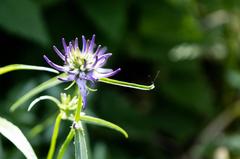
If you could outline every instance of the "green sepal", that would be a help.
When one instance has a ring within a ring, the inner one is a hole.
[[[97,81],[101,82],[114,85],[125,87],[136,89],[143,90],[151,90],[155,88],[155,85],[154,84],[148,85],[144,85],[133,83],[121,81],[113,79],[107,78],[101,78]]]
[[[96,125],[98,125],[110,128],[115,130],[121,133],[127,138],[128,138],[128,135],[126,131],[117,125],[105,120],[98,118],[86,115],[82,115],[82,113],[80,119],[82,121]]]
[[[45,71],[55,73],[59,74],[57,73],[60,73],[54,69],[46,67],[38,66],[29,65],[19,64],[10,64],[12,65],[3,66],[5,67],[0,67],[0,75],[13,71],[20,70],[30,70]]]
[[[75,86],[73,85],[77,82],[73,81],[70,85],[65,88],[64,89],[64,90],[68,90],[69,89],[73,86]]]

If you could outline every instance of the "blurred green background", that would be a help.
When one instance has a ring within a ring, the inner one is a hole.
[[[0,43],[1,47],[0,66],[17,63],[47,66],[42,57],[44,53],[56,62],[60,63],[52,48],[52,44],[62,49],[61,42],[62,37],[69,41],[84,34],[89,39],[92,35],[96,33],[96,43],[107,46],[109,52],[114,53],[106,66],[113,68],[121,67],[122,71],[114,77],[116,79],[144,84],[155,83],[156,87],[153,91],[141,91],[108,85],[101,83],[97,85],[98,91],[90,94],[88,112],[93,113],[97,116],[120,125],[128,131],[130,139],[126,139],[115,131],[95,126],[87,126],[92,159],[213,159],[240,159],[240,153],[240,44],[240,0],[161,0],[157,1],[151,0],[44,0],[0,0]],[[20,127],[33,146],[39,158],[44,158],[47,153],[54,121],[48,117],[58,111],[50,102],[43,102],[31,111],[27,113],[27,108],[30,101],[13,113],[9,112],[10,105],[29,90],[54,75],[45,72],[19,71],[0,76],[0,115],[6,118]],[[0,159],[19,159],[23,158],[22,154],[7,140],[0,135]],[[63,122],[59,139],[57,144],[60,146],[68,132],[71,123]],[[56,97],[66,85],[62,85],[51,89],[41,94],[50,94]],[[31,134],[32,127],[40,123],[45,123],[44,130],[37,134]],[[65,159],[74,158],[73,143],[65,155]],[[159,70],[159,76],[155,77]]]

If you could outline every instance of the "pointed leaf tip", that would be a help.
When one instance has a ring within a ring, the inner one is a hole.
[[[119,86],[131,88],[141,90],[151,90],[155,88],[155,85],[154,84],[150,85],[144,85],[133,83],[122,81],[117,80],[108,78],[100,78],[99,81],[105,83]]]
[[[80,119],[80,120],[93,124],[102,126],[110,128],[115,130],[121,133],[126,137],[124,138],[128,138],[128,135],[126,131],[122,128],[117,125],[103,119],[98,118],[86,115],[82,115]]]

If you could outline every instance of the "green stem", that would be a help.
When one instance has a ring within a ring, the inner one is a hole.
[[[57,156],[57,159],[62,159],[65,152],[69,144],[73,138],[74,136],[74,131],[75,130],[71,129],[67,137],[61,147]]]
[[[52,137],[51,142],[50,148],[47,156],[47,159],[52,159],[53,157],[53,155],[55,151],[56,143],[58,134],[61,121],[62,115],[63,114],[59,113],[56,119],[54,128]]]
[[[75,122],[81,121],[80,120],[80,115],[82,107],[82,97],[83,96],[79,95],[78,104],[75,116]]]

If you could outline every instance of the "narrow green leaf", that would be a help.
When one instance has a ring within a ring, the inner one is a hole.
[[[68,90],[69,89],[73,86],[75,86],[73,85],[77,82],[73,81],[68,87],[64,88],[64,90]]]
[[[66,150],[69,145],[69,144],[72,140],[74,136],[74,131],[75,130],[71,129],[67,137],[64,142],[60,148],[59,153],[58,151],[57,159],[62,159]]]
[[[126,87],[135,89],[144,90],[151,90],[155,88],[154,84],[150,85],[141,85],[139,84],[126,82],[112,79],[106,78],[100,78],[99,81],[105,83],[114,85]]]
[[[39,102],[42,100],[49,100],[53,102],[58,106],[60,105],[60,101],[54,97],[45,95],[46,96],[41,96],[32,101],[28,108],[28,111],[30,111],[33,107],[34,106]]]
[[[56,119],[54,128],[51,140],[51,142],[47,157],[47,159],[52,159],[55,151],[57,139],[60,126],[60,124],[62,119],[62,115],[63,114],[59,113]]]
[[[57,79],[59,76],[52,78],[49,80],[45,82],[34,88],[27,93],[19,99],[11,106],[10,111],[14,111],[25,102],[31,98],[35,95],[45,90],[55,86],[61,83],[61,81]],[[65,75],[66,74],[62,74],[60,75],[61,77]]]
[[[102,119],[90,116],[84,115],[82,117],[81,115],[81,120],[92,124],[103,126],[113,129],[121,133],[127,138],[128,138],[128,135],[126,131],[120,127],[112,123]]]
[[[3,66],[5,67],[0,67],[0,75],[13,71],[20,70],[31,70],[46,71],[56,73],[58,74],[59,72],[51,68],[39,66],[28,65],[20,64],[10,64],[12,65]]]
[[[37,157],[29,142],[28,141],[19,128],[10,122],[5,119],[0,117],[0,133],[13,143],[24,155],[27,159],[37,159]]]
[[[75,129],[75,159],[88,159],[88,156],[87,147],[85,139],[84,129],[82,129],[82,127],[78,129]],[[81,125],[81,122],[79,122],[77,123]]]

